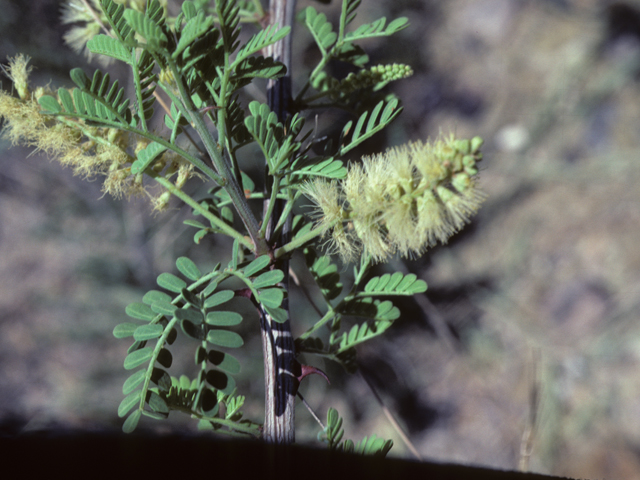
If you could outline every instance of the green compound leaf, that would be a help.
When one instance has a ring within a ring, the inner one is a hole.
[[[243,86],[244,82],[240,79],[265,78],[272,79],[281,77],[286,74],[286,67],[281,63],[276,61],[269,57],[250,57],[240,63],[236,69],[236,75],[234,79],[237,83],[237,87]]]
[[[104,74],[99,70],[95,71],[91,81],[81,68],[71,70],[70,75],[72,79],[80,88],[74,88],[70,94],[65,88],[58,89],[58,96],[65,112],[72,116],[79,116],[91,122],[113,124],[114,122],[129,127],[132,116],[131,110],[128,108],[129,100],[124,98],[124,88],[120,88],[117,80],[110,85],[110,79],[109,74]]]
[[[123,13],[125,9],[124,5],[118,4],[111,0],[100,0],[100,2],[103,12],[117,37],[122,41],[129,43],[133,36],[133,32],[126,22],[123,17]]]
[[[280,288],[270,288],[263,290],[259,291],[258,294],[257,301],[265,306],[265,307],[274,308],[280,307],[282,303],[284,296],[284,291]]]
[[[340,276],[337,265],[333,264],[330,256],[318,256],[316,251],[311,248],[307,248],[304,252],[306,263],[314,279],[326,300],[330,301],[338,297],[342,291],[343,285],[340,280]]]
[[[346,34],[344,39],[347,41],[352,41],[375,37],[385,36],[389,36],[409,26],[407,17],[401,17],[394,20],[385,28],[386,22],[386,18],[382,17],[374,22],[362,25],[354,31]]]
[[[267,46],[277,42],[289,34],[291,28],[287,26],[280,28],[276,25],[272,24],[252,36],[246,44],[240,49],[231,67],[234,68],[251,55],[259,52]]]
[[[132,64],[131,57],[131,53],[118,39],[102,34],[98,34],[90,39],[87,43],[87,48],[93,53],[108,56],[124,62],[131,65]]]
[[[342,134],[342,140],[350,135],[352,140],[347,144],[343,144],[339,151],[338,156],[341,156],[365,140],[384,128],[389,124],[398,116],[402,109],[398,106],[399,102],[397,98],[393,98],[386,102],[382,99],[370,112],[366,111],[361,114],[354,128],[352,120],[348,122],[343,129]]]
[[[137,159],[131,166],[131,173],[135,175],[144,172],[158,156],[162,154],[168,147],[161,145],[156,142],[152,142],[145,147],[146,148],[140,150],[137,154]]]
[[[242,346],[244,342],[241,336],[237,333],[225,330],[210,330],[207,335],[207,341],[212,344],[223,347],[232,348],[237,348]]]
[[[415,274],[403,275],[400,271],[393,274],[386,274],[380,277],[373,277],[366,285],[363,292],[359,292],[357,296],[374,295],[412,295],[425,292],[427,289],[427,284],[423,280],[419,280]]]
[[[150,321],[154,320],[157,315],[155,312],[153,312],[149,306],[143,303],[136,302],[128,305],[125,310],[126,314],[131,317],[142,320]]]
[[[167,43],[167,38],[160,27],[153,20],[142,13],[128,8],[124,13],[124,17],[130,27],[147,41],[147,48],[151,50],[159,50]]]
[[[143,348],[132,352],[127,355],[124,361],[124,367],[126,370],[130,370],[142,364],[148,362],[152,358],[153,354],[153,349],[149,347],[145,347]]]
[[[312,7],[308,7],[305,11],[305,23],[312,35],[323,55],[326,55],[327,51],[337,40],[337,34],[332,31],[332,25],[328,22],[325,14],[319,12]]]
[[[372,455],[384,457],[389,452],[393,445],[393,441],[379,438],[374,434],[369,437],[365,437],[353,447],[353,453],[364,455]],[[345,449],[345,453],[350,453]]]
[[[342,11],[340,21],[343,31],[344,27],[353,21],[356,15],[355,11],[360,4],[362,0],[347,0],[343,2]]]
[[[190,18],[180,31],[180,39],[176,47],[176,49],[172,54],[173,59],[177,59],[184,50],[212,27],[214,19],[210,16],[205,17],[204,11],[200,10],[196,16]],[[183,11],[185,8],[183,3],[183,5]]]
[[[394,306],[390,300],[380,301],[367,296],[355,299],[345,303],[340,310],[340,313],[347,315],[357,316],[374,319],[375,320],[394,320],[400,317],[400,312],[398,308]]]
[[[222,352],[215,350],[210,350],[207,354],[207,360],[218,368],[227,372],[231,374],[236,374],[240,373],[241,369],[241,365],[239,361],[234,357],[228,353]]]
[[[126,322],[128,323],[122,323],[118,325],[114,328],[113,333],[114,337],[119,339],[122,338],[132,337],[135,331],[140,325],[132,323]]]
[[[205,300],[204,304],[204,308],[208,309],[225,303],[230,300],[235,296],[235,292],[231,290],[222,290],[217,292]]]
[[[269,255],[263,255],[256,258],[248,265],[242,269],[245,276],[250,277],[254,275],[269,265],[271,261]]]
[[[344,435],[344,431],[342,427],[343,423],[342,419],[339,415],[336,409],[330,407],[327,413],[327,421],[326,426],[324,431],[328,443],[330,448],[336,448],[340,443]]]
[[[253,285],[255,289],[258,289],[274,285],[276,285],[284,279],[284,273],[280,270],[270,270],[270,271],[263,273],[253,280]]]
[[[194,262],[190,259],[186,257],[179,257],[176,261],[176,265],[178,269],[184,276],[193,281],[199,280],[202,276],[201,272]]]
[[[206,323],[210,325],[219,326],[232,326],[240,324],[242,322],[243,318],[239,313],[230,311],[217,311],[213,312],[209,312],[206,316]]]
[[[340,179],[345,178],[347,174],[347,170],[341,160],[337,160],[331,157],[309,165],[303,165],[308,162],[296,164],[294,166],[293,174],[301,176],[316,176],[330,178],[336,178]]]
[[[146,369],[141,369],[133,374],[124,382],[123,387],[123,394],[128,395],[135,390],[138,385],[143,381],[146,375]]]
[[[139,390],[133,393],[132,393],[124,398],[121,402],[118,408],[118,417],[124,417],[134,406],[140,402],[142,392],[143,391]]]
[[[159,338],[163,334],[164,330],[163,326],[159,324],[149,324],[138,327],[134,333],[134,339],[137,341],[142,341],[154,339]]]
[[[383,321],[377,321],[372,324],[366,323],[359,325],[354,325],[348,333],[345,333],[339,337],[334,343],[338,343],[339,348],[336,354],[342,352],[359,344],[369,340],[384,333],[393,323],[393,321],[381,320]]]
[[[354,445],[353,441],[347,439],[343,441],[344,431],[342,427],[343,423],[342,419],[334,408],[329,408],[327,415],[327,423],[324,432],[324,437],[328,444],[330,449],[342,450],[346,453],[354,453],[364,455],[371,455],[383,457],[389,452],[393,445],[393,441],[378,438],[374,435],[368,437],[364,437],[361,441]]]
[[[170,273],[163,273],[158,276],[157,280],[157,284],[161,287],[172,292],[177,293],[181,293],[182,289],[187,287],[186,282],[174,275]]]

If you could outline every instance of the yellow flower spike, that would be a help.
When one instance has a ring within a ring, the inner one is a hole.
[[[331,251],[337,251],[344,260],[351,260],[362,248],[376,261],[382,261],[397,252],[406,257],[416,256],[438,243],[444,243],[468,222],[478,209],[484,198],[477,188],[474,176],[477,172],[476,163],[483,157],[479,151],[483,140],[476,136],[471,140],[458,140],[453,135],[431,142],[417,142],[389,149],[385,153],[363,158],[362,164],[351,165],[347,177],[338,184],[318,180],[303,192],[317,204],[321,219],[318,224],[332,230],[329,242]],[[352,227],[346,229],[335,219],[342,219]]]

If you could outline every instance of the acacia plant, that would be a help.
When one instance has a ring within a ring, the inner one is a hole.
[[[371,266],[396,254],[414,257],[461,229],[483,200],[475,183],[482,139],[460,140],[452,136],[400,146],[346,166],[343,160],[351,150],[389,125],[403,110],[397,97],[382,90],[389,82],[411,76],[411,67],[399,64],[368,66],[368,58],[358,41],[392,35],[408,26],[406,17],[387,22],[385,18],[350,28],[361,0],[343,0],[337,28],[312,6],[299,13],[299,25],[309,30],[320,52],[318,63],[292,92],[290,43],[295,1],[273,0],[267,12],[258,0],[184,0],[176,17],[169,16],[167,5],[157,0],[69,0],[64,19],[74,25],[66,40],[79,49],[129,65],[133,81],[129,91],[100,69],[89,75],[79,68],[70,73],[75,89],[30,86],[28,58],[13,57],[4,70],[13,83],[13,93],[0,92],[0,114],[4,119],[4,135],[14,142],[35,147],[86,176],[104,175],[104,191],[116,196],[147,195],[156,210],[164,209],[172,195],[192,209],[193,217],[184,223],[194,230],[195,244],[208,235],[225,235],[234,240],[229,263],[204,269],[185,256],[175,259],[177,272],[159,274],[156,288],[125,309],[131,320],[114,327],[115,338],[133,338],[123,366],[132,373],[123,384],[124,397],[118,409],[126,433],[134,430],[142,417],[165,420],[171,411],[183,412],[198,420],[198,428],[285,443],[294,442],[294,401],[301,378],[319,369],[297,363],[297,355],[305,352],[338,362],[351,372],[356,368],[356,346],[383,334],[401,314],[389,298],[423,293],[428,286],[413,274],[370,275]],[[238,394],[234,378],[240,371],[240,362],[230,352],[243,346],[243,339],[234,329],[244,317],[224,304],[236,296],[251,302],[259,313],[265,372],[265,423],[243,418],[244,396]],[[300,250],[324,302],[315,306],[320,318],[295,340],[292,334],[288,304],[289,257]],[[392,443],[373,436],[356,444],[342,440],[341,418],[330,408],[323,437],[333,448],[386,454]],[[314,128],[305,126],[305,115],[340,108],[353,117],[342,126],[339,138],[318,138]],[[169,374],[173,342],[192,342],[197,372],[194,378]],[[244,100],[239,91],[258,79],[266,79],[268,103]],[[258,150],[265,168],[264,190],[247,174]],[[194,199],[184,189],[190,178],[208,184],[208,195]],[[354,285],[344,293],[338,264],[353,264]],[[351,65],[351,72],[345,78],[334,78],[330,64],[336,61]],[[293,208],[306,202],[311,207],[294,216]],[[251,27],[253,34],[241,36],[241,25]]]

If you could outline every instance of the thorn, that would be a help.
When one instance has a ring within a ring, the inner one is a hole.
[[[300,370],[300,375],[296,377],[299,383],[305,377],[312,374],[317,374],[321,376],[326,380],[329,385],[330,383],[328,377],[323,371],[315,367],[303,364],[299,364]]]

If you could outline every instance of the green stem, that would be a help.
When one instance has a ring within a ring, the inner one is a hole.
[[[339,221],[338,219],[334,224],[330,224],[328,228],[316,228],[309,231],[303,234],[295,236],[290,242],[275,250],[274,253],[274,258],[280,258],[289,253],[301,247],[308,242],[316,238],[321,236],[329,230],[333,225]]]
[[[206,218],[217,228],[223,233],[235,239],[248,248],[252,249],[254,245],[250,240],[232,227],[203,207],[191,197],[177,187],[170,181],[160,176],[154,178],[156,182],[157,182],[169,191],[173,195],[177,197]]]
[[[297,338],[304,340],[310,336],[321,327],[327,323],[337,315],[336,311],[332,308],[326,312],[324,316],[319,320],[309,329],[303,333]]]
[[[266,237],[266,230],[268,226],[275,207],[277,203],[276,201],[280,188],[280,176],[273,176],[273,183],[270,196],[269,202],[267,206],[267,210],[264,215],[263,220],[262,226],[260,232],[262,237]]]
[[[260,234],[260,229],[256,218],[250,208],[238,179],[234,176],[229,164],[221,154],[221,149],[209,131],[203,118],[194,105],[175,64],[171,59],[167,58],[168,65],[176,79],[182,102],[187,111],[186,116],[197,131],[219,174],[224,180],[223,186],[229,195],[253,242],[252,248],[257,256],[268,252],[268,246],[264,238]]]

